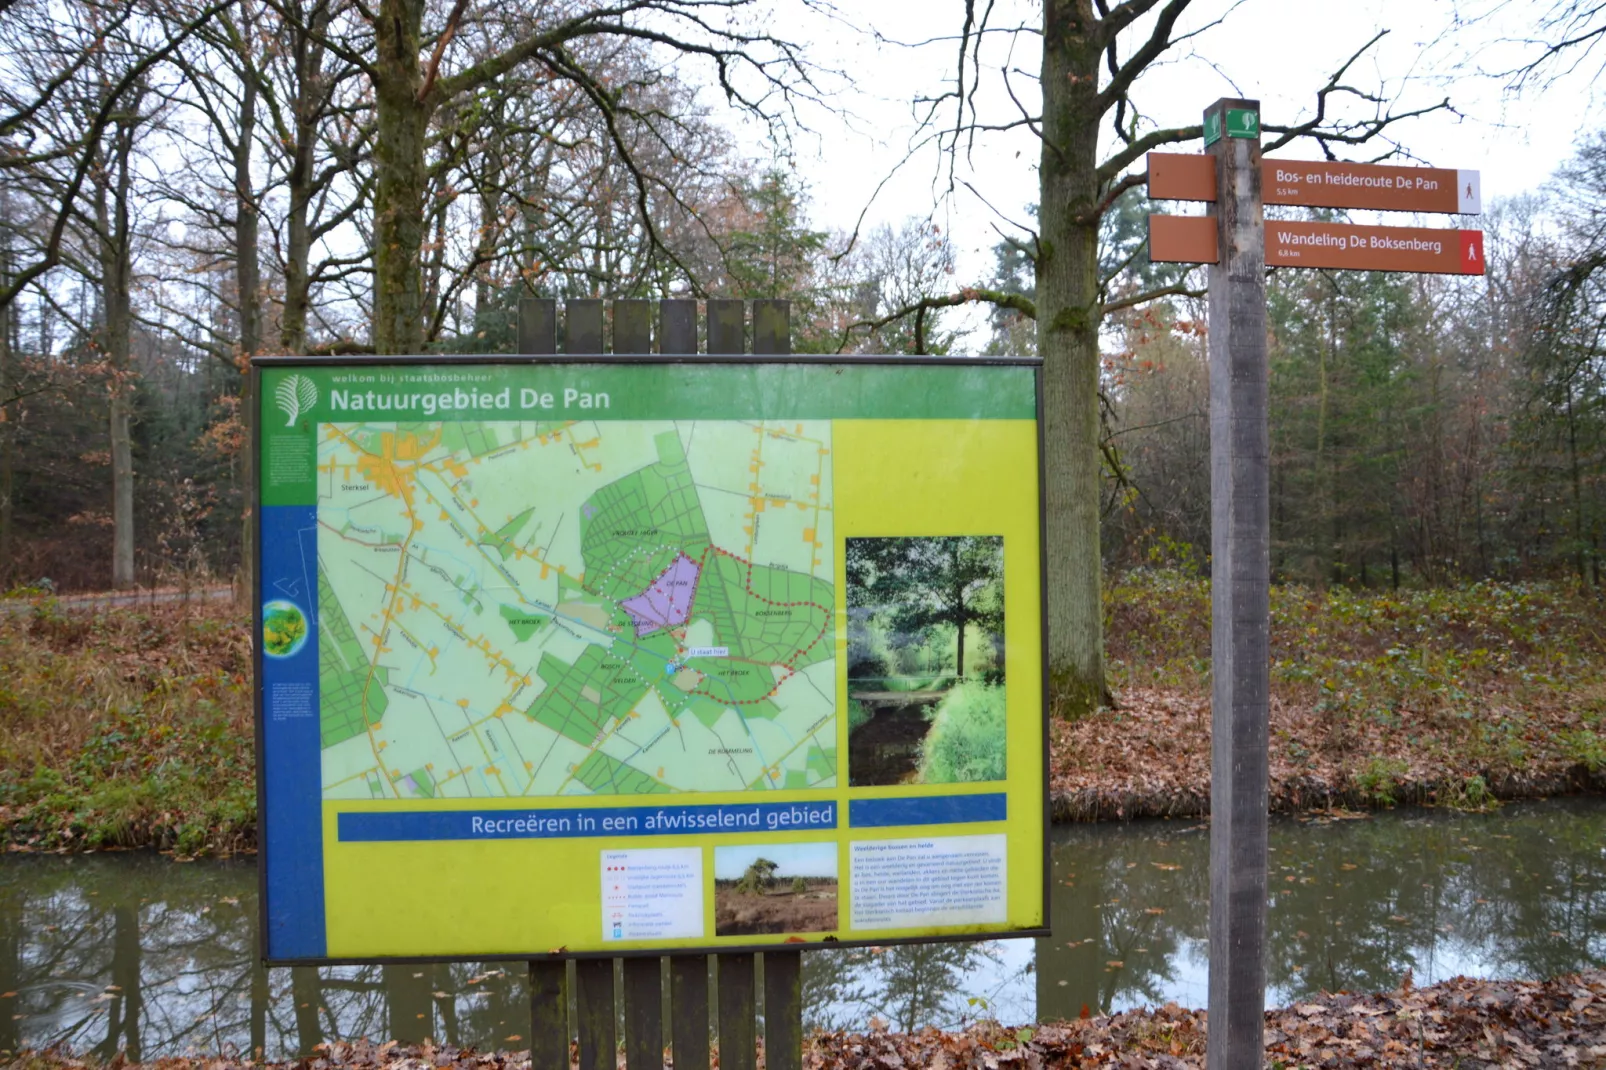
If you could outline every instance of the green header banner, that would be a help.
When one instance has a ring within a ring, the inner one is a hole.
[[[1029,365],[1000,365],[957,359],[950,364],[866,364],[811,361],[720,363],[613,361],[603,357],[591,362],[332,363],[328,365],[260,362],[262,499],[265,506],[313,502],[316,429],[320,424],[395,422],[399,424],[519,421],[563,424],[575,421],[842,419],[917,419],[1030,420],[1036,418],[1035,369]]]
[[[685,364],[676,363],[374,364],[331,366],[264,366],[264,416],[289,428],[307,422],[444,420],[841,419],[1034,419],[1036,415],[1032,367],[1000,367],[956,361],[951,365],[779,363]]]

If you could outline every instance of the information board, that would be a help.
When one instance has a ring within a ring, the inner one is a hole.
[[[607,954],[1042,933],[1046,923],[1046,800],[1038,366],[1024,361],[759,358],[430,358],[257,361],[259,480],[258,734],[264,957],[275,962]]]

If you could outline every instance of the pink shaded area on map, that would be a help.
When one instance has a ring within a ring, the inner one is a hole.
[[[644,592],[619,603],[633,617],[638,637],[659,629],[683,624],[688,619],[700,572],[699,564],[683,554],[679,554],[648,586]]]

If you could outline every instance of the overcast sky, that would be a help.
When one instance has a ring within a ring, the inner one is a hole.
[[[1419,163],[1481,171],[1484,205],[1542,185],[1570,153],[1575,137],[1601,123],[1602,113],[1591,83],[1601,61],[1593,57],[1572,75],[1513,96],[1501,78],[1481,73],[1508,68],[1531,51],[1517,42],[1535,33],[1534,20],[1551,0],[1344,0],[1319,4],[1306,0],[1196,0],[1179,32],[1203,31],[1139,83],[1135,94],[1145,115],[1161,127],[1197,123],[1204,107],[1223,94],[1259,98],[1267,125],[1297,121],[1309,114],[1318,89],[1337,66],[1382,28],[1391,32],[1351,69],[1348,85],[1386,95],[1402,111],[1448,98],[1459,113],[1441,112],[1400,125],[1394,137]],[[956,241],[961,281],[986,277],[1002,216],[1027,222],[1026,205],[1036,202],[1038,142],[1025,130],[983,135],[955,173],[984,194],[998,215],[963,187],[947,195],[948,172],[930,148],[907,162],[875,197],[875,189],[909,151],[915,97],[940,92],[952,74],[958,45],[950,38],[911,48],[875,40],[872,29],[892,43],[955,36],[963,19],[963,0],[877,0],[840,4],[847,24],[792,13],[773,26],[778,33],[806,40],[817,63],[846,72],[834,103],[848,112],[847,119],[819,110],[804,112],[811,129],[794,142],[795,165],[812,192],[812,223],[821,229],[850,230],[868,204],[868,222],[893,222],[928,211],[938,197],[937,219]],[[1035,113],[1038,38],[1021,33],[1013,45],[1002,34],[992,38],[985,53],[979,100],[982,121],[1006,121],[1020,114],[1007,96],[1000,70],[1007,65],[1018,70],[1010,82],[1023,104]],[[997,0],[992,25],[1039,24],[1037,2]],[[1311,142],[1282,149],[1281,156],[1320,158],[1320,148]],[[1340,158],[1369,159],[1379,151],[1357,147]],[[1359,101],[1339,105],[1353,115],[1372,106]],[[1456,28],[1456,22],[1493,11],[1489,18]],[[1202,151],[1197,141],[1170,151]],[[1220,25],[1204,28],[1231,8]]]

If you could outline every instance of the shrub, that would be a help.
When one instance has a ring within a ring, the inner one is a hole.
[[[1606,735],[1584,727],[1579,727],[1558,734],[1558,739],[1563,755],[1574,763],[1583,766],[1588,772],[1593,773],[1606,769]]]
[[[801,895],[807,893],[807,882],[803,877],[799,876],[794,878],[791,885],[791,892],[795,895]]]
[[[923,743],[920,769],[922,781],[930,783],[948,783],[1003,780],[1006,774],[1006,709],[1004,688],[970,680],[951,689],[936,707],[932,726]]]
[[[1357,787],[1375,804],[1384,807],[1392,807],[1396,800],[1394,789],[1402,783],[1409,770],[1408,765],[1402,760],[1374,756],[1356,778]]]
[[[764,895],[775,883],[774,873],[779,864],[761,857],[748,866],[737,883],[737,890],[745,894]]]

